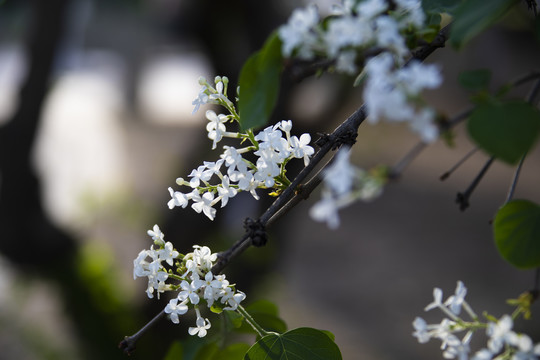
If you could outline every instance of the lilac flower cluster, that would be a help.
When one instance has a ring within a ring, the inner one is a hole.
[[[142,250],[134,261],[134,280],[138,277],[148,277],[147,296],[152,298],[155,291],[158,296],[166,291],[177,291],[177,296],[170,300],[164,309],[173,323],[179,323],[179,315],[185,314],[189,308],[194,308],[197,316],[196,326],[188,329],[189,334],[204,337],[211,325],[209,320],[201,316],[200,306],[204,303],[215,312],[226,310],[236,310],[246,296],[243,292],[235,290],[234,285],[230,284],[224,275],[214,275],[211,270],[217,258],[217,253],[212,253],[209,247],[194,245],[194,252],[183,255],[174,249],[170,242],[165,242],[163,233],[156,224],[152,230],[148,230],[148,235],[152,237],[154,244],[147,250]],[[172,270],[173,264],[176,269]],[[169,282],[172,279],[174,283]]]

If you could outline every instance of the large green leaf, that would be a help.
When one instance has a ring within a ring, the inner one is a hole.
[[[273,110],[277,99],[280,83],[280,76],[282,68],[281,41],[275,32],[269,38],[262,49],[250,57],[244,65],[240,73],[239,79],[240,93],[238,105],[240,114],[240,126],[245,130],[262,126],[267,123]]]
[[[517,0],[467,0],[460,5],[455,11],[453,24],[451,29],[450,42],[455,48],[460,48],[475,36],[493,24],[502,17]]]
[[[499,252],[503,258],[513,265],[519,268],[532,268],[540,266],[540,206],[527,200],[513,200],[504,205],[498,212],[495,218],[493,225],[495,242]]]
[[[246,360],[338,360],[342,358],[339,348],[331,338],[323,332],[312,328],[298,328],[282,334],[274,334],[265,336],[252,346],[246,354],[244,358]]]
[[[493,156],[508,163],[513,164],[519,161],[524,154],[534,145],[540,132],[540,112],[536,108],[525,102],[510,102],[506,103],[486,103],[478,105],[476,109],[472,112],[467,124],[468,133],[477,145]]]

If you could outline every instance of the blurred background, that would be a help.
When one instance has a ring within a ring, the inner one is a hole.
[[[215,251],[224,250],[243,234],[243,218],[259,216],[273,199],[238,195],[211,221],[189,209],[168,210],[168,187],[203,162],[217,158],[206,136],[204,110],[191,114],[200,76],[227,75],[234,84],[243,63],[302,1],[275,1],[233,0],[228,2],[167,0],[6,0],[0,3],[0,274],[0,359],[120,359],[126,356],[116,347],[122,338],[137,331],[165,306],[166,301],[146,298],[144,279],[132,280],[133,258],[151,243],[145,231],[157,223],[179,251],[188,252],[193,244],[208,245]],[[270,229],[270,241],[265,248],[250,249],[226,268],[227,276],[249,295],[245,303],[264,298],[276,302],[289,328],[309,326],[332,331],[345,359],[442,359],[438,342],[420,345],[412,335],[412,322],[417,315],[439,323],[440,314],[423,314],[423,308],[432,301],[432,288],[438,286],[449,296],[460,279],[469,289],[467,300],[478,313],[486,310],[498,317],[513,310],[504,302],[533,287],[534,272],[515,269],[500,258],[492,241],[490,221],[505,197],[515,169],[495,162],[471,198],[471,207],[462,213],[455,202],[456,193],[466,189],[488,158],[479,151],[444,183],[438,178],[473,148],[462,127],[456,128],[455,147],[440,141],[424,150],[398,181],[387,185],[382,196],[370,204],[358,203],[341,212],[341,227],[335,232],[309,218],[308,210],[319,197],[318,192]],[[442,88],[425,95],[432,105],[452,117],[468,107],[468,95],[455,80],[460,71],[481,68],[491,69],[493,89],[540,66],[539,42],[531,35],[532,17],[523,5],[459,53],[450,48],[440,49],[427,61],[439,64],[446,79]],[[273,120],[293,119],[293,134],[330,132],[361,104],[361,91],[351,87],[352,79],[330,74],[296,83],[285,76]],[[353,162],[364,169],[381,163],[393,165],[418,142],[415,136],[402,126],[363,124],[353,154]],[[173,339],[185,338],[191,319],[178,326],[163,319],[140,340],[132,359],[162,359]],[[536,147],[526,160],[515,195],[540,203],[540,151]],[[540,341],[537,303],[531,321],[515,325]],[[525,97],[532,83],[516,89],[511,95]],[[318,1],[320,9],[328,9],[330,1]]]

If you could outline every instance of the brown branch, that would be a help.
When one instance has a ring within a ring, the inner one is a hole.
[[[366,105],[363,104],[330,134],[322,137],[317,142],[320,147],[307,166],[302,169],[292,182],[256,221],[260,226],[264,228],[272,224],[280,218],[302,200],[307,198],[311,193],[321,182],[320,174],[322,168],[305,185],[301,184],[312,172],[331,150],[335,150],[345,144],[353,145],[359,127],[367,117]],[[250,235],[251,230],[247,230],[245,234],[228,249],[218,254],[217,263],[211,268],[212,274],[219,274],[235,258],[241,254],[254,243]],[[449,26],[443,28],[433,42],[415,51],[411,59],[416,59],[422,61],[437,49],[443,47],[448,37]],[[162,311],[133,336],[125,338],[120,344],[122,348],[132,351],[138,338],[156,321],[163,315]],[[323,168],[330,163],[330,160]]]

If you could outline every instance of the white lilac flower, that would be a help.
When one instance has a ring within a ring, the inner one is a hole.
[[[199,266],[203,270],[209,270],[212,268],[213,264],[217,259],[217,253],[212,253],[209,247],[203,246],[194,245],[193,247],[194,249],[193,256]]]
[[[356,59],[357,55],[354,50],[349,50],[347,51],[343,51],[338,55],[336,59],[336,63],[335,67],[338,72],[352,75],[353,74],[357,73]]]
[[[455,294],[451,296],[445,301],[444,305],[446,305],[453,314],[458,315],[459,315],[461,311],[461,307],[464,301],[464,299],[467,293],[467,290],[463,283],[464,282],[458,281],[457,286],[455,292]]]
[[[214,141],[213,142],[212,149],[215,149],[217,147],[217,143],[222,140],[223,136],[226,132],[226,127],[224,123],[229,119],[226,115],[222,114],[217,115],[213,110],[207,110],[206,117],[210,122],[207,124],[206,129],[208,133],[208,138]]]
[[[487,349],[481,349],[480,351],[476,352],[474,356],[470,359],[473,360],[491,360],[493,356],[493,353]]]
[[[179,323],[179,319],[178,315],[182,315],[186,313],[188,309],[187,302],[187,300],[185,300],[180,303],[178,303],[179,299],[177,298],[173,298],[175,299],[171,299],[164,309],[165,313],[169,314],[170,318],[173,323],[177,324]]]
[[[196,325],[196,327],[189,327],[188,332],[191,335],[197,335],[202,338],[202,337],[206,336],[207,332],[207,331],[211,326],[211,325],[208,319],[204,319],[200,314],[199,309],[196,307],[195,309],[197,314]]]
[[[262,157],[257,160],[257,170],[254,175],[254,179],[259,182],[265,184],[263,185],[269,188],[273,187],[275,182],[274,178],[280,174],[280,169],[276,162],[270,161],[266,161]]]
[[[168,190],[171,196],[171,200],[169,200],[168,205],[169,208],[172,209],[176,206],[178,206],[184,208],[188,205],[189,200],[188,195],[185,194],[177,191],[175,191],[170,187],[169,186]]]
[[[387,49],[391,51],[398,56],[399,59],[403,59],[410,53],[405,43],[404,39],[399,32],[399,28],[397,23],[394,19],[389,16],[381,16],[375,19],[376,29],[375,35],[376,39],[377,45],[383,48]]]
[[[216,212],[216,209],[212,208],[212,203],[214,199],[214,194],[210,192],[205,192],[202,196],[198,196],[193,198],[194,203],[190,206],[198,213],[204,213],[210,220],[214,220]]]
[[[411,130],[420,135],[421,140],[426,143],[431,143],[437,140],[439,135],[439,128],[436,124],[434,120],[436,115],[432,109],[428,108],[424,108],[418,112],[412,118],[409,123]]]
[[[226,95],[226,89],[225,84],[228,83],[228,78],[224,76],[225,77],[216,76],[214,80],[216,86],[215,87],[216,92],[209,95],[210,100],[214,102],[215,103],[219,103],[220,100],[227,103],[228,99]]]
[[[428,311],[435,308],[439,308],[443,307],[442,301],[443,293],[441,289],[439,288],[434,288],[433,293],[434,301],[427,305],[424,310]]]
[[[327,52],[330,57],[336,57],[338,54],[340,49],[348,47],[355,47],[365,45],[371,42],[374,37],[373,29],[368,21],[361,17],[343,16],[344,17],[336,18],[329,22],[328,28],[324,36],[325,43]]]
[[[425,320],[417,316],[413,322],[413,326],[415,330],[412,335],[417,338],[420,344],[421,343],[426,343],[431,339],[431,335],[428,331],[428,326]]]
[[[432,109],[426,107],[416,110],[408,98],[416,98],[422,90],[439,86],[441,79],[438,68],[432,65],[424,65],[420,63],[412,63],[408,68],[394,70],[394,61],[391,55],[386,52],[370,59],[365,66],[367,77],[366,85],[364,91],[364,99],[369,113],[368,122],[375,123],[382,117],[388,121],[408,121],[411,128],[414,132],[418,133],[424,142],[430,143],[436,140],[439,134],[438,128],[434,121],[435,113]]]
[[[497,323],[489,323],[487,330],[487,334],[490,338],[488,342],[488,349],[494,353],[498,353],[509,340],[513,333],[512,329],[513,327],[513,322],[512,318],[508,315],[503,315],[498,321]]]
[[[274,160],[279,163],[289,156],[288,148],[288,144],[287,140],[282,137],[282,132],[278,130],[279,126],[279,122],[276,126],[271,126],[266,128],[255,136],[255,140],[259,141],[259,150],[254,153],[256,155],[267,158],[271,158],[275,155],[279,158]]]
[[[220,295],[220,291],[222,290],[222,281],[215,279],[215,278],[211,271],[210,271],[205,275],[205,279],[203,280],[204,292],[204,298],[207,302],[208,306],[211,307],[216,299],[217,300]]]
[[[147,233],[150,237],[151,236],[153,241],[156,242],[160,243],[164,243],[164,235],[161,231],[158,225],[154,225],[152,230],[148,230]]]
[[[282,121],[278,123],[279,128],[286,133],[290,133],[290,132],[292,129],[292,121],[290,120],[282,120]]]
[[[192,105],[196,105],[192,113],[192,115],[196,113],[199,109],[201,105],[207,104],[209,102],[208,87],[203,85],[196,99],[192,101]]]
[[[191,188],[195,188],[199,186],[201,181],[205,182],[209,180],[211,176],[210,177],[208,173],[205,173],[206,167],[207,166],[202,165],[197,168],[198,169],[193,169],[191,173],[187,177],[191,177],[190,184]]]
[[[313,4],[303,9],[298,9],[294,10],[287,24],[280,27],[278,31],[279,36],[282,41],[282,52],[284,56],[290,56],[296,48],[299,53],[298,55],[303,58],[310,58],[313,54],[312,47],[316,44],[318,39],[315,28],[319,21],[319,17],[317,9]]]
[[[223,207],[228,203],[228,199],[233,197],[237,195],[237,191],[238,192],[236,188],[230,186],[229,178],[227,175],[223,176],[222,183],[217,187],[218,195],[218,196],[221,200],[221,207]]]
[[[171,242],[166,242],[163,246],[163,248],[157,251],[158,257],[160,261],[164,261],[168,263],[171,267],[173,264],[175,259],[179,256],[179,252],[175,250],[174,250],[173,246]]]
[[[442,78],[439,67],[433,64],[424,64],[418,61],[413,61],[406,67],[399,69],[395,72],[396,80],[402,84],[408,93],[416,94],[425,89],[433,89],[439,87],[442,82]]]
[[[324,183],[331,191],[337,195],[341,195],[348,194],[351,190],[353,186],[355,175],[355,169],[349,162],[350,153],[349,148],[343,147],[338,153],[331,165],[327,167],[324,172]]]
[[[221,302],[225,304],[225,303],[229,305],[225,307],[224,306],[224,310],[228,310],[233,311],[237,309],[239,304],[243,301],[246,297],[245,293],[238,291],[236,291],[236,293],[226,289],[230,289],[230,287],[229,287],[225,289],[226,294],[222,296],[221,301]]]
[[[359,15],[364,18],[369,19],[373,18],[381,14],[387,10],[388,6],[387,2],[384,0],[366,0],[361,2],[357,5],[356,9]]]
[[[146,260],[150,255],[151,257],[151,252],[148,250],[144,250],[140,251],[136,259],[134,259],[133,264],[134,262],[134,267],[133,274],[134,280],[138,277],[146,277],[150,275],[151,273],[148,267],[150,263]]]
[[[146,292],[149,298],[153,298],[154,290],[157,290],[158,296],[159,297],[160,293],[164,292],[167,287],[165,285],[165,281],[168,277],[167,273],[163,271],[154,270],[161,266],[157,261],[150,264],[150,267],[152,274],[148,275],[148,284]]]
[[[321,194],[321,199],[310,208],[309,213],[312,218],[317,221],[322,222],[326,222],[328,227],[332,229],[338,228],[340,221],[338,213],[338,206],[333,196],[328,192],[323,191]]]
[[[357,2],[356,0],[342,0],[342,4],[332,4],[331,11],[331,15],[339,16],[342,15],[351,15],[352,12]]]
[[[185,280],[183,280],[180,284],[181,291],[179,293],[177,297],[183,301],[189,299],[190,304],[197,305],[200,300],[198,293],[197,295],[197,290],[204,284],[198,277],[198,275],[194,275],[195,279],[191,283]]]
[[[397,11],[396,9],[397,16],[401,18],[399,22],[401,28],[405,28],[410,25],[420,28],[424,25],[425,17],[424,12],[422,8],[422,2],[418,0],[395,0],[397,7]]]
[[[452,335],[448,337],[446,344],[447,347],[443,353],[443,357],[447,359],[452,359],[456,358],[460,360],[468,360],[468,355],[470,351],[470,347],[469,344],[473,333],[469,330],[462,340]]]
[[[315,153],[314,149],[309,144],[311,140],[311,136],[306,133],[301,135],[299,139],[295,136],[290,137],[289,147],[290,145],[292,155],[296,158],[304,158],[304,164],[306,167],[309,163],[309,157]]]

